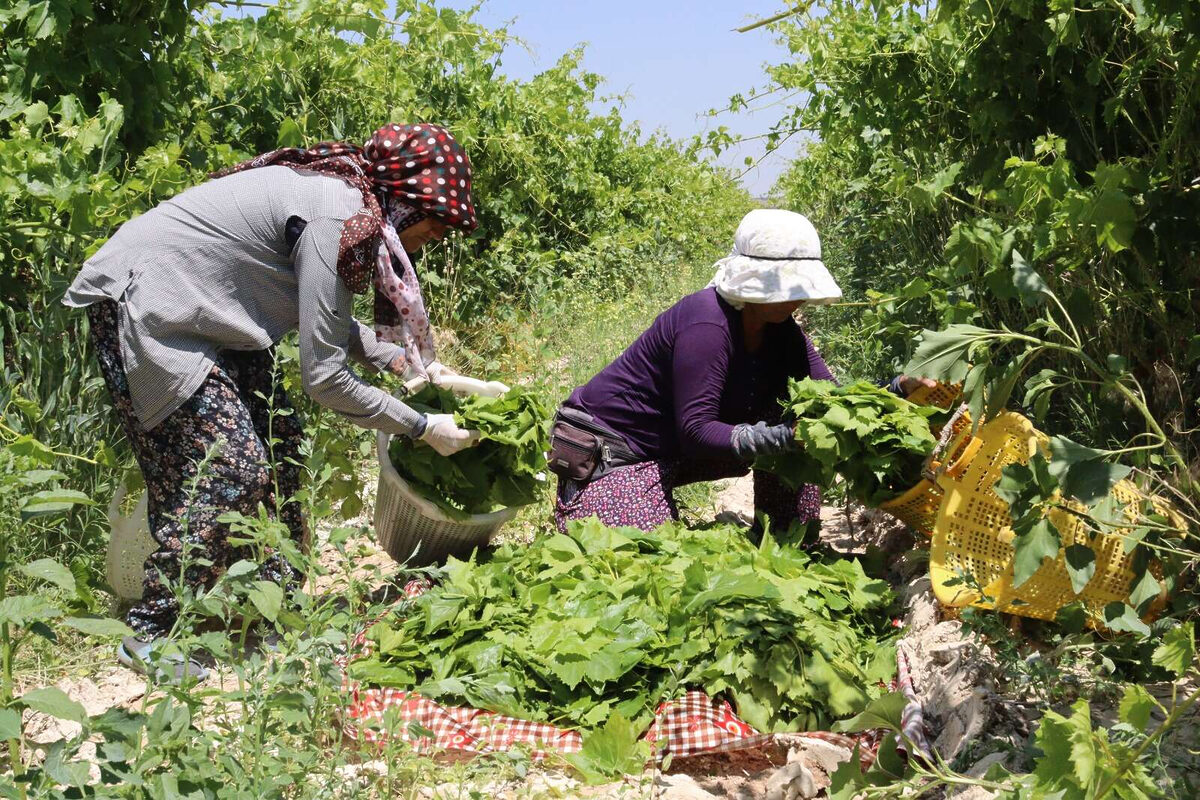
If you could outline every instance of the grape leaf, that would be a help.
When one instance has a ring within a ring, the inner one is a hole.
[[[1162,589],[1161,585],[1148,568],[1144,570],[1134,578],[1128,601],[1139,613],[1146,613],[1151,603],[1160,596]]]
[[[1134,633],[1145,636],[1150,635],[1150,629],[1138,616],[1134,608],[1124,602],[1114,602],[1105,606],[1103,610],[1104,624],[1112,631]]]
[[[1114,485],[1129,475],[1133,468],[1125,465],[1098,460],[1090,460],[1073,463],[1062,476],[1061,483],[1064,494],[1073,497],[1086,504],[1091,504],[1109,495]]]
[[[589,783],[604,783],[609,779],[623,774],[640,772],[650,755],[649,743],[639,740],[640,730],[629,720],[617,711],[609,717],[603,728],[595,730],[584,736],[581,749],[578,753],[568,754],[564,758],[577,769]]]
[[[1066,569],[1071,582],[1073,591],[1077,594],[1081,593],[1094,576],[1096,571],[1096,557],[1092,548],[1082,544],[1072,544],[1064,549],[1064,557]]]
[[[593,520],[569,523],[566,533],[539,538],[530,545],[503,545],[484,562],[450,560],[442,583],[421,595],[401,614],[370,627],[371,655],[350,662],[349,674],[364,683],[407,689],[524,718],[592,729],[617,712],[642,730],[660,704],[688,685],[733,698],[742,717],[768,731],[828,726],[834,719],[861,711],[894,674],[895,660],[887,641],[896,634],[885,618],[891,595],[885,583],[867,577],[860,565],[846,560],[823,562],[769,538],[756,547],[737,526],[719,526],[695,532],[675,523],[652,532],[610,528]],[[606,768],[591,766],[597,776]]]
[[[1033,269],[1019,252],[1014,250],[1012,256],[1012,280],[1022,303],[1026,305],[1040,305],[1045,303],[1046,297],[1052,295],[1048,285],[1037,271]]]
[[[921,340],[912,357],[904,369],[904,373],[912,376],[933,378],[949,383],[961,383],[968,373],[971,350],[981,344],[992,331],[967,324],[954,324],[941,331],[923,330]]]
[[[1185,675],[1192,666],[1196,656],[1195,633],[1190,621],[1171,629],[1163,636],[1163,641],[1154,651],[1152,655],[1153,663],[1181,678]]]
[[[1027,529],[1018,532],[1014,526],[1015,537],[1013,541],[1014,551],[1014,574],[1012,584],[1013,588],[1020,588],[1042,565],[1045,558],[1056,558],[1060,547],[1060,537],[1057,528],[1047,518],[1041,518],[1029,525]]]
[[[1050,787],[1058,786],[1064,781],[1074,782],[1074,776],[1071,767],[1071,753],[1070,730],[1067,718],[1053,711],[1047,711],[1043,718],[1035,736],[1035,743],[1044,755],[1037,762],[1033,773],[1039,784]]]
[[[909,701],[902,692],[890,692],[873,701],[861,712],[851,719],[838,722],[833,726],[833,730],[841,732],[861,732],[881,728],[896,731],[901,729],[902,714]]]
[[[460,427],[478,431],[483,437],[478,445],[448,457],[441,456],[428,446],[403,436],[393,437],[389,446],[389,456],[398,473],[416,491],[453,517],[490,512],[497,508],[525,505],[535,501],[547,486],[545,453],[549,448],[546,408],[534,395],[518,387],[498,397],[469,396],[461,397],[448,390],[429,385],[406,401],[423,413],[452,413]]]
[[[784,404],[786,418],[795,420],[795,437],[803,446],[792,451],[756,461],[755,469],[776,473],[785,483],[794,486],[804,483],[829,484],[837,474],[846,480],[851,494],[872,506],[897,496],[919,481],[924,461],[937,443],[930,431],[929,418],[941,410],[913,405],[883,389],[862,381],[842,388],[831,382],[806,380],[789,382],[789,392]]]
[[[1149,724],[1152,713],[1158,705],[1151,695],[1143,686],[1136,684],[1130,684],[1125,687],[1123,695],[1119,705],[1119,719],[1137,729],[1144,731]]]

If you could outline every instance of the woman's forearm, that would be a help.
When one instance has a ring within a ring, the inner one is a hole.
[[[299,320],[300,367],[303,389],[314,401],[341,414],[362,427],[383,430],[387,433],[413,435],[423,416],[389,394],[365,382],[349,368],[348,362],[355,348],[352,341],[362,342],[359,323],[352,317],[353,295],[336,273],[335,262],[340,232],[340,221],[318,218],[307,225],[296,246],[295,261],[299,291]]]
[[[395,344],[379,340],[372,329],[357,320],[352,320],[348,351],[350,358],[359,364],[376,372],[388,370],[397,359],[403,360],[403,348]]]

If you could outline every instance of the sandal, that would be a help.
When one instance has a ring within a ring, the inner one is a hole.
[[[122,665],[148,676],[153,675],[157,681],[173,685],[180,685],[187,678],[202,681],[208,677],[209,670],[193,658],[186,659],[178,653],[163,654],[159,652],[167,640],[163,639],[148,640],[136,637],[124,637],[117,650],[117,659]]]

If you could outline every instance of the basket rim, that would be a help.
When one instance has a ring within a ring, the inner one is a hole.
[[[917,498],[933,489],[940,492],[940,489],[935,482],[923,476],[919,481],[892,499],[880,502],[877,507],[879,510],[888,510],[900,506]]]
[[[438,522],[468,526],[499,524],[510,520],[517,512],[517,507],[504,507],[495,511],[458,518],[452,517],[432,502],[416,493],[410,485],[398,473],[388,455],[388,446],[392,436],[384,431],[377,431],[377,455],[381,480],[386,480],[405,496],[406,500],[418,508],[423,516]]]

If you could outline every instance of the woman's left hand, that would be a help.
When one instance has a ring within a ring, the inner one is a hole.
[[[937,382],[930,378],[901,375],[899,378],[899,387],[902,393],[907,396],[911,394],[919,388],[923,387],[928,388],[933,388],[937,386]]]
[[[435,385],[462,394],[473,394],[488,397],[497,397],[509,391],[510,387],[499,381],[485,381],[474,378],[454,374],[434,380]]]
[[[498,381],[485,381],[460,375],[439,362],[433,361],[426,366],[428,381],[441,388],[463,394],[474,394],[490,397],[502,395],[510,389],[507,385]],[[405,388],[409,395],[421,390],[427,382],[424,376],[416,375],[409,371],[403,370],[397,373],[406,377]]]

